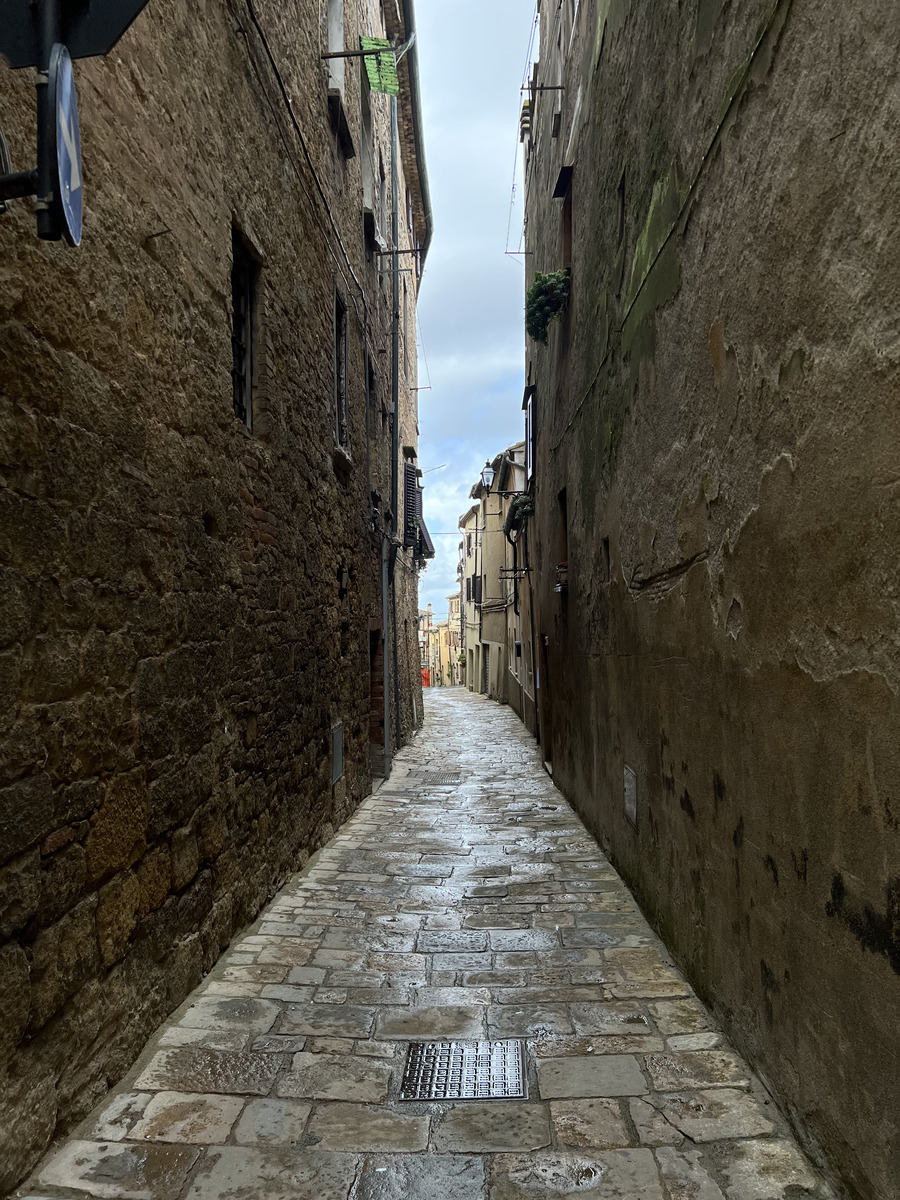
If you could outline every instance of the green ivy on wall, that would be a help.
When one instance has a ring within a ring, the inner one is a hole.
[[[548,332],[551,321],[559,319],[567,309],[570,286],[570,269],[566,267],[558,271],[546,274],[535,272],[534,280],[526,295],[525,319],[526,331],[532,339],[546,345],[548,340]]]

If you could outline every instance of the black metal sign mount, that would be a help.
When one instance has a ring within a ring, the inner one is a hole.
[[[146,5],[149,0],[53,0],[52,7],[56,10],[57,40],[65,45],[72,59],[104,55],[112,49]],[[45,13],[48,6],[44,0],[0,0],[0,54],[6,58],[12,68],[41,67],[45,45]]]
[[[13,173],[4,140],[0,135],[0,213],[6,210],[8,200],[36,194],[37,235],[44,240],[66,239],[77,246],[81,236],[81,156],[71,59],[108,54],[149,0],[0,0],[0,54],[13,69],[35,67],[37,122],[37,169]]]

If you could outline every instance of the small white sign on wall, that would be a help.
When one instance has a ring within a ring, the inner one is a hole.
[[[624,805],[626,817],[633,826],[637,826],[637,778],[635,772],[626,764],[624,770]]]

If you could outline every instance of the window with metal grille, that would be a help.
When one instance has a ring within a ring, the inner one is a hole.
[[[252,395],[255,342],[255,314],[259,267],[248,248],[238,229],[232,228],[232,340],[233,362],[232,368],[234,413],[248,428],[252,428]]]
[[[335,437],[337,445],[348,451],[350,442],[349,433],[349,420],[347,350],[347,309],[336,291],[334,310],[334,388],[335,410]]]

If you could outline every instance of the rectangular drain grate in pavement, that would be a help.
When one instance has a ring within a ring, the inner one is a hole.
[[[415,1042],[410,1046],[400,1092],[400,1100],[491,1099],[511,1099],[528,1098],[523,1044],[520,1040],[474,1041]]]
[[[432,772],[423,774],[421,782],[427,786],[455,786],[461,784],[463,778],[458,773],[448,772]]]

